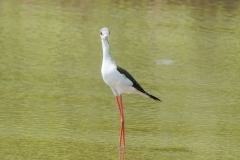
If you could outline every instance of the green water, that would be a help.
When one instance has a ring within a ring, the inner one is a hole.
[[[39,159],[60,160],[70,160],[118,159],[118,145],[120,118],[115,99],[110,89],[103,82],[100,71],[102,56],[102,52],[99,31],[102,27],[107,27],[111,30],[110,40],[111,52],[116,62],[131,73],[147,91],[163,100],[161,104],[138,95],[123,95],[125,114],[126,139],[125,160],[143,160],[176,159],[187,160],[240,159],[240,39],[240,3],[221,0],[200,2],[183,0],[179,1],[131,1],[68,1],[26,0],[18,1],[0,0],[0,160],[35,160]]]

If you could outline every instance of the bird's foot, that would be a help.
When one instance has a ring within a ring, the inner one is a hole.
[[[123,149],[127,147],[124,145],[120,146],[118,146],[118,149]]]

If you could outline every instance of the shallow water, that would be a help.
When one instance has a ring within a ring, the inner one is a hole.
[[[162,104],[137,95],[123,95],[125,114],[126,140],[125,159],[180,159],[184,160],[201,159],[239,159],[240,139],[240,107],[240,64],[240,39],[240,2],[223,1],[205,1],[201,2],[189,1],[145,1],[141,2],[115,1],[50,1],[14,1],[0,0],[0,156],[0,160],[15,159],[110,159],[118,159],[118,141],[120,122],[119,112],[113,95],[110,89],[103,82],[100,71],[102,54],[99,30],[106,25],[111,31],[110,40],[111,52],[116,62],[131,73],[145,89],[162,100]]]

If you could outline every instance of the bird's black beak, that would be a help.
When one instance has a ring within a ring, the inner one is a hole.
[[[108,43],[109,45],[108,36],[105,36],[104,38]]]

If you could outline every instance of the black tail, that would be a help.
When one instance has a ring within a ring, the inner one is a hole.
[[[145,94],[156,101],[158,101],[162,102],[160,99],[146,92]]]

